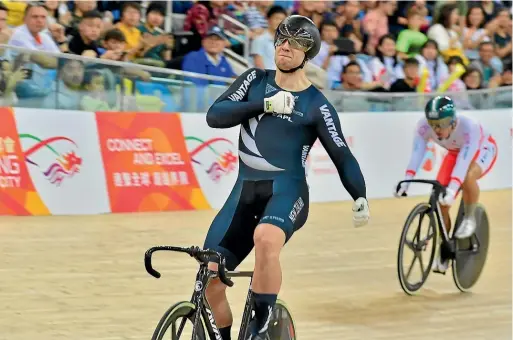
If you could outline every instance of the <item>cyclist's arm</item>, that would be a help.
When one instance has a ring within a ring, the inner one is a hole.
[[[465,178],[470,165],[474,157],[479,150],[483,136],[481,128],[478,124],[472,124],[468,130],[468,135],[466,143],[462,147],[459,152],[457,157],[456,164],[451,174],[450,181],[448,187],[456,192],[461,186]]]
[[[366,184],[358,162],[348,147],[343,135],[338,114],[331,104],[326,101],[322,106],[315,105],[316,111],[316,131],[319,139],[337,169],[339,176],[344,187],[355,201],[361,197],[366,198]]]
[[[412,153],[407,167],[405,179],[411,179],[415,176],[422,161],[424,157],[427,144],[427,133],[426,133],[428,126],[419,123],[415,131]]]
[[[255,117],[264,112],[264,99],[263,92],[261,100],[248,101],[248,94],[251,86],[257,85],[265,74],[264,71],[253,68],[251,68],[239,76],[231,85],[212,105],[208,110],[206,119],[209,126],[215,128],[229,128],[238,125],[251,118]]]

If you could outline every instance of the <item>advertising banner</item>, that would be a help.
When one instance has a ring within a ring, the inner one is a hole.
[[[357,159],[365,177],[367,188],[367,194],[369,198],[381,198],[392,197],[393,191],[398,182],[404,178],[406,168],[412,151],[415,125],[423,114],[416,112],[399,112],[395,113],[349,113],[339,114],[343,133],[351,150]],[[497,142],[499,153],[495,166],[479,183],[482,190],[486,190],[511,187],[512,155],[511,127],[512,121],[511,110],[491,110],[489,111],[463,111],[459,113],[480,121],[488,132],[492,133]],[[310,186],[310,196],[312,202],[324,202],[350,199],[340,180],[335,168],[321,144],[317,141],[311,151],[307,164],[308,181]],[[428,144],[426,152],[416,177],[424,179],[435,179],[444,157],[447,151],[431,141]],[[429,193],[430,185],[412,184],[409,190],[409,195],[421,195]]]
[[[30,155],[25,154],[21,148],[13,112],[11,108],[0,108],[0,210],[0,215],[16,215],[20,216],[35,215],[48,215],[49,211],[43,202],[35,189],[28,171],[25,159],[30,159]]]
[[[228,129],[214,129],[207,126],[204,113],[189,113],[185,114],[92,112],[11,108],[0,108],[0,215],[63,215],[129,212],[171,211],[221,208],[229,195],[237,178],[239,165],[238,148],[239,126]],[[393,113],[344,113],[339,115],[345,140],[358,161],[365,177],[368,199],[391,198],[398,181],[402,180],[411,154],[415,126],[422,113],[416,112],[397,112]],[[463,111],[459,113],[481,122],[485,130],[493,135],[497,145],[498,156],[493,169],[478,182],[481,190],[503,189],[512,187],[513,126],[511,108],[483,111]],[[341,182],[336,169],[321,143],[316,140],[305,163],[311,202],[325,202],[351,199]],[[435,179],[447,151],[430,141],[416,178]],[[410,196],[428,194],[430,185],[412,184],[408,192]]]
[[[53,215],[97,214],[110,212],[108,197],[94,114],[90,112],[76,111],[63,111],[16,108],[14,110],[18,134],[25,162],[35,189],[49,211]]]
[[[100,143],[112,212],[137,212],[204,209],[210,207],[200,188],[192,167],[190,157],[185,145],[179,114],[143,113],[127,113],[101,112],[96,114]]]
[[[205,121],[205,114],[182,114],[181,119],[185,141],[194,170],[202,191],[212,208],[217,209],[221,208],[229,195],[237,178],[238,170],[238,145],[239,127],[235,127],[228,129],[215,129],[208,127]]]

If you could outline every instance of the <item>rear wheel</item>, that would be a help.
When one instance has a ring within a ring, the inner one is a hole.
[[[286,304],[282,300],[278,299],[276,302],[271,319],[269,323],[267,334],[265,340],[296,340],[297,338],[295,326],[291,313]],[[245,328],[246,329],[245,333],[242,338],[244,339],[248,339],[250,334],[250,328],[249,323],[251,322],[251,318],[249,318],[248,323]],[[252,311],[251,315],[254,315],[254,311]]]
[[[407,218],[400,238],[397,262],[397,268],[398,276],[401,287],[406,294],[412,295],[424,285],[430,273],[436,251],[437,229],[433,214],[431,212],[431,206],[427,203],[420,203],[412,210]],[[418,266],[419,271],[414,271],[415,266]]]
[[[475,216],[477,225],[475,233],[471,237],[464,239],[455,239],[455,259],[452,263],[452,271],[455,284],[460,291],[465,292],[469,291],[475,284],[478,280],[485,265],[489,243],[489,221],[484,206],[478,204],[475,211]]]
[[[176,304],[167,310],[159,322],[152,337],[152,340],[160,340],[164,339],[179,340],[190,340],[192,336],[195,308],[194,304],[184,301]],[[197,328],[195,340],[207,340],[202,321],[200,318]]]
[[[268,332],[270,340],[296,340],[296,332],[294,322],[290,311],[286,305],[283,301],[278,299],[274,310],[272,318],[269,324],[269,330]]]

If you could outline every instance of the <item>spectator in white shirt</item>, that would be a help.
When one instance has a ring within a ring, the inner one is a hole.
[[[251,45],[251,55],[253,58],[253,63],[256,68],[274,70],[276,67],[274,59],[275,52],[274,51],[274,39],[275,33],[279,25],[287,16],[287,12],[280,6],[274,6],[269,9],[267,14],[268,26],[267,30],[255,39],[253,41]]]
[[[15,29],[8,43],[10,45],[39,51],[59,53],[60,49],[50,35],[42,33],[47,27],[47,11],[45,7],[39,4],[33,5],[29,4],[26,8],[24,16],[24,24]],[[31,60],[47,68],[55,68],[57,64],[56,58],[50,58],[37,54],[31,56]]]
[[[24,17],[24,24],[14,29],[13,33],[8,43],[9,45],[23,48],[35,51],[59,53],[60,49],[49,34],[43,32],[47,26],[47,9],[41,4],[38,3],[34,5],[30,4],[26,6]],[[50,75],[56,73],[48,70],[57,68],[57,58],[41,53],[33,53],[23,58],[28,62],[25,66],[25,68],[31,69],[32,76],[18,85],[15,91],[22,104],[31,107],[33,106],[38,107],[40,104],[38,100],[47,95],[52,87],[55,78]],[[7,53],[7,59],[12,61],[19,60],[19,52],[10,49]]]
[[[414,57],[420,62],[419,75],[421,76],[424,68],[427,68],[428,72],[428,82],[426,90],[429,92],[434,92],[442,84],[443,80],[447,78],[449,72],[448,68],[443,59],[440,55],[437,42],[433,40],[429,39],[424,44],[421,50],[421,54]]]
[[[443,5],[438,22],[430,28],[427,33],[428,38],[436,41],[438,45],[440,53],[447,59],[450,55],[455,55],[456,50],[463,56],[463,46],[460,40],[460,36],[461,32],[458,27],[459,17],[457,4],[451,3]]]
[[[328,68],[330,59],[338,49],[335,45],[334,41],[339,38],[339,31],[335,21],[328,21],[323,22],[320,27],[321,38],[322,38],[320,50],[316,57],[311,60],[312,63],[326,70]]]
[[[382,83],[384,88],[389,89],[392,84],[398,79],[404,78],[403,68],[398,61],[396,54],[396,48],[394,36],[390,34],[380,37],[376,50],[376,57],[372,58],[369,64],[369,68],[372,74],[373,81],[377,81]]]

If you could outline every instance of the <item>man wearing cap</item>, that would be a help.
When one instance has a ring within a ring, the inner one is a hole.
[[[234,77],[236,76],[231,66],[223,54],[223,50],[226,45],[226,37],[218,26],[213,26],[202,40],[202,49],[188,53],[184,58],[182,68],[185,71],[223,77]],[[187,79],[199,85],[216,84],[223,84],[225,83],[214,82],[203,79],[193,78]]]

